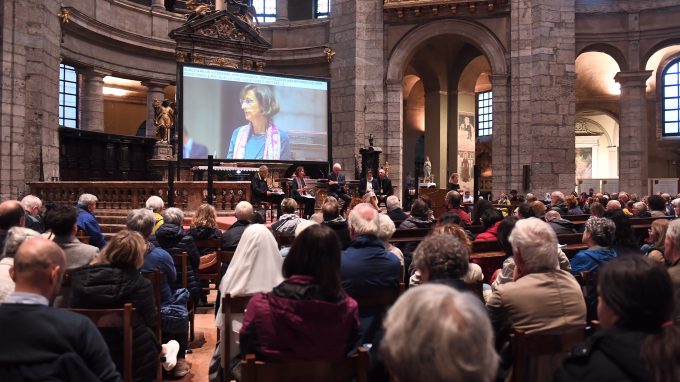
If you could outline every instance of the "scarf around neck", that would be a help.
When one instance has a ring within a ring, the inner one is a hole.
[[[265,132],[265,143],[263,159],[268,160],[276,160],[280,159],[281,153],[281,144],[280,131],[275,125],[270,123]],[[251,134],[252,129],[252,124],[251,122],[239,129],[234,148],[234,159],[244,159],[247,142]]]

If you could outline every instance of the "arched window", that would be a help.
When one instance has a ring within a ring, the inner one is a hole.
[[[258,22],[263,23],[276,22],[276,0],[253,0],[252,4],[255,8],[256,12],[256,18]]]
[[[315,0],[314,17],[317,18],[325,18],[329,17],[330,13],[330,0]]]
[[[78,128],[78,79],[76,71],[74,67],[64,64],[60,64],[59,91],[59,125],[65,127]]]
[[[665,136],[680,136],[680,58],[676,58],[667,65],[662,74],[662,133]]]

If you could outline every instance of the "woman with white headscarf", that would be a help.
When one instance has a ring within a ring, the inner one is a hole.
[[[260,292],[269,292],[284,280],[282,273],[283,260],[279,253],[278,246],[274,237],[267,227],[261,224],[252,224],[244,231],[228,269],[219,286],[219,290],[222,296],[229,294],[233,296],[251,295]],[[230,359],[237,355],[239,351],[238,338],[243,318],[241,314],[232,315],[231,331],[232,330],[230,349]],[[222,325],[222,311],[221,306],[217,314],[215,322],[219,329]]]

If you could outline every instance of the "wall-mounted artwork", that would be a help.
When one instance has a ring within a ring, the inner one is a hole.
[[[575,148],[575,159],[576,179],[592,179],[592,150],[591,146],[586,148]]]
[[[474,187],[475,142],[475,135],[476,131],[475,124],[475,117],[474,113],[462,112],[458,114],[458,150],[457,171],[459,174],[459,183],[462,188],[471,191]]]

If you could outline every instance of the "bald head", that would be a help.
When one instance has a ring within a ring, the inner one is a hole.
[[[610,211],[619,210],[622,208],[620,202],[616,200],[610,200],[609,202],[608,200],[606,207],[606,211]]]
[[[371,235],[376,236],[378,233],[378,213],[372,205],[367,203],[360,203],[351,210],[348,220],[352,236],[365,235]]]
[[[549,210],[545,215],[545,219],[548,223],[549,222],[557,218],[561,218],[561,216],[559,212],[554,210]]]
[[[15,200],[8,200],[0,203],[0,229],[7,230],[12,227],[17,226],[24,226],[24,211],[23,207],[19,201]]]
[[[24,242],[19,247],[15,256],[14,264],[10,271],[10,274],[16,284],[15,289],[18,292],[26,292],[40,294],[47,298],[51,301],[59,290],[63,274],[66,268],[66,259],[63,250],[56,244],[50,240],[42,238],[35,238]]]

